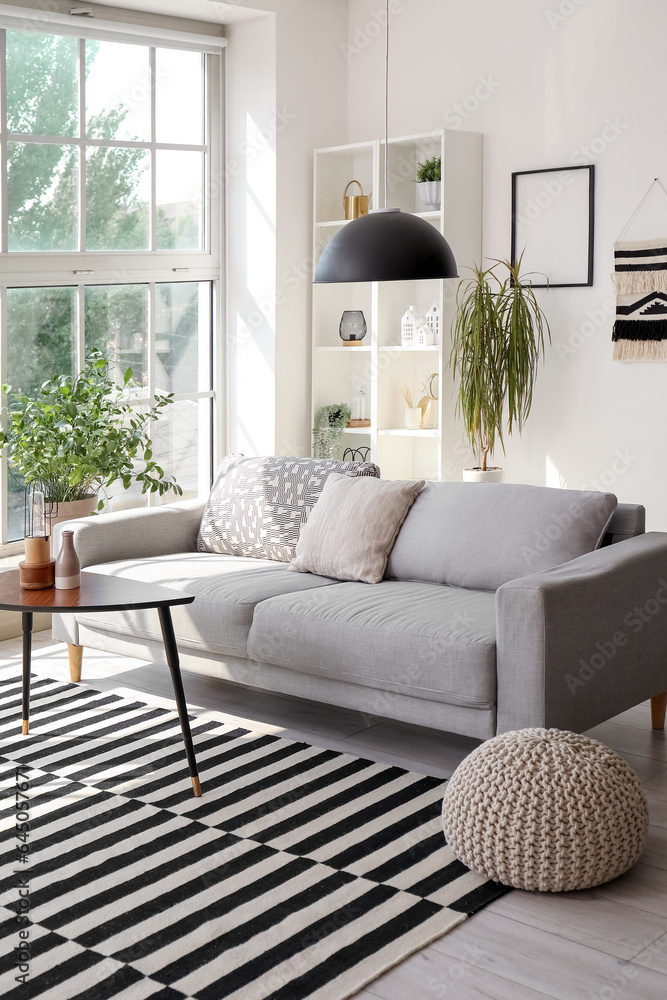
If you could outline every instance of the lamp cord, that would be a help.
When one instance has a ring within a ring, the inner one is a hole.
[[[389,105],[389,4],[389,0],[386,0],[386,40],[385,63],[385,139],[384,162],[384,208],[388,208],[388,127]]]

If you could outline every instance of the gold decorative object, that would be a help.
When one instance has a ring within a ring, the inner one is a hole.
[[[363,188],[360,182],[356,180],[352,180],[347,185],[343,196],[344,218],[347,222],[368,214],[369,206],[372,197],[372,193],[367,196],[363,194]],[[349,188],[355,184],[358,186],[361,194],[355,195],[348,195]]]
[[[422,411],[422,428],[426,427],[427,423],[433,410],[435,417],[435,412],[432,404],[437,401],[439,397],[439,375],[436,370],[428,371],[425,381],[422,386],[423,395],[418,404]]]
[[[429,418],[432,406],[432,400],[430,396],[426,395],[420,399],[419,403],[417,404],[421,411],[421,428],[425,427]]]

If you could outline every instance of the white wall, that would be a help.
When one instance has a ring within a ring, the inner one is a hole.
[[[212,189],[212,195],[227,193],[227,307],[229,383],[229,450],[253,454],[272,453],[274,449],[275,423],[275,385],[276,321],[272,298],[275,294],[276,254],[276,29],[274,15],[234,25],[227,30],[227,149],[226,182]]]
[[[441,127],[463,127],[484,133],[484,254],[490,258],[510,255],[510,172],[587,161],[596,163],[595,281],[593,287],[554,289],[538,293],[552,327],[553,343],[538,380],[533,411],[522,436],[510,440],[505,464],[507,481],[612,489],[621,500],[645,503],[650,528],[667,529],[667,464],[663,459],[662,434],[667,423],[667,366],[658,363],[626,365],[612,362],[610,300],[613,244],[653,178],[660,175],[667,187],[667,132],[665,128],[664,45],[667,5],[659,0],[393,0],[390,133],[398,135]],[[383,127],[383,38],[377,30],[378,13],[384,9],[383,0],[349,0],[349,142],[379,135]],[[655,201],[627,235],[638,240],[649,231],[667,235],[667,198]]]
[[[312,154],[315,147],[347,140],[347,65],[341,50],[347,36],[347,0],[261,0],[237,5],[267,10],[266,16],[228,26],[228,160],[236,166],[228,178],[230,375],[233,392],[230,401],[230,448],[251,453],[308,454],[310,445],[310,298],[312,275]]]

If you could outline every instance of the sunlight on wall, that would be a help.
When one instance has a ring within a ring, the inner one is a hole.
[[[247,239],[246,260],[248,289],[272,329],[275,333],[276,220],[276,154],[270,143],[275,144],[275,134],[269,128],[261,129],[247,113],[245,149],[247,190]]]
[[[276,308],[275,286],[276,264],[276,164],[275,151],[271,146],[272,137],[268,129],[261,130],[249,113],[246,117],[245,161],[246,165],[246,288],[244,316],[237,315],[236,331],[237,355],[237,400],[239,423],[239,446],[256,453],[270,453],[274,447],[272,437],[263,433],[262,428],[273,429],[275,404],[274,368],[275,364]]]
[[[563,489],[567,488],[567,483],[564,477],[562,476],[557,467],[549,455],[546,455],[546,468],[545,485],[548,487],[559,488]]]
[[[271,367],[263,356],[259,347],[257,334],[250,330],[241,315],[237,313],[231,334],[234,342],[234,374],[236,418],[236,438],[233,450],[249,455],[264,455],[273,453],[273,427],[274,391]]]
[[[258,205],[252,193],[248,192],[246,200],[246,224],[247,230],[246,267],[247,287],[253,307],[264,319],[265,323],[260,323],[259,316],[250,318],[252,328],[260,328],[266,324],[272,333],[275,333],[275,313],[276,299],[275,292],[276,248],[275,231]]]
[[[260,128],[249,113],[246,117],[246,137],[245,141],[246,171],[248,187],[265,216],[274,233],[275,232],[276,216],[276,122],[275,115],[268,126]]]

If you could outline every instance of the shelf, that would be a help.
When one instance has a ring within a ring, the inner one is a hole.
[[[437,129],[428,133],[417,133],[403,136],[395,137],[389,139],[389,146],[400,146],[407,145],[412,146],[417,144],[421,146],[427,144],[435,146],[439,145],[443,136],[448,134],[442,130]],[[380,146],[384,147],[385,143],[385,139],[380,139]]]
[[[367,412],[373,426],[342,428],[341,448],[357,449],[370,446],[370,460],[377,461],[387,479],[438,479],[449,459],[448,403],[435,403],[423,429],[404,428],[404,400],[399,388],[403,382],[417,391],[427,373],[445,371],[450,352],[443,333],[451,320],[450,286],[444,279],[432,278],[419,282],[409,281],[314,284],[312,290],[312,400],[314,413],[320,405],[343,399],[350,407],[361,385],[369,398]],[[352,177],[358,180],[367,196],[372,191],[371,213],[379,202],[385,159],[393,177],[391,205],[426,222],[435,232],[441,233],[446,220],[447,237],[461,267],[481,258],[481,203],[482,159],[481,136],[474,132],[437,129],[431,132],[400,136],[386,143],[380,139],[315,151],[312,231],[315,257],[319,259],[325,247],[348,225],[341,197]],[[443,311],[443,329],[437,342],[401,341],[401,317],[410,302],[422,313],[435,301]],[[417,162],[439,155],[443,176],[441,209],[431,210],[421,199],[415,182]],[[362,309],[369,330],[362,346],[346,347],[338,335],[342,312]],[[356,184],[346,194],[357,194]]]
[[[385,436],[406,437],[439,438],[439,430],[431,428],[413,430],[404,428],[398,428],[394,429],[379,429],[377,434]]]
[[[351,221],[355,220],[327,220],[329,221],[316,222],[316,228],[337,227],[341,227],[347,225]]]
[[[424,346],[408,347],[404,347],[400,345],[390,345],[386,346],[380,346],[378,351],[385,352],[419,353],[424,352],[439,352],[439,345]]]
[[[371,352],[371,346],[352,347],[342,346],[318,346],[314,349],[319,352],[335,352],[344,353],[352,355],[354,354],[369,353]]]
[[[340,227],[347,225],[353,220],[327,220],[315,223],[317,228]],[[419,218],[427,220],[439,220],[441,216],[441,210],[432,211],[408,213],[408,214],[412,214]]]
[[[375,145],[375,140],[368,140],[363,142],[352,144],[338,145],[319,149],[317,152],[320,154],[349,156],[354,154],[367,152],[373,154]]]

